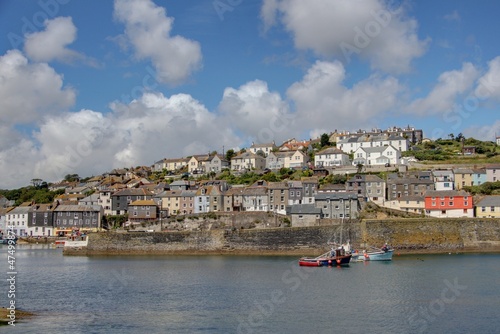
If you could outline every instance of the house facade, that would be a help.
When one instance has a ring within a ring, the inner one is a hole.
[[[251,152],[244,152],[236,156],[231,159],[231,170],[238,171],[246,171],[254,169],[261,170],[266,168],[266,159],[259,155],[255,154]]]
[[[495,182],[500,181],[500,164],[493,164],[485,167],[486,174],[486,178],[487,182]]]
[[[475,186],[479,186],[484,183],[487,182],[486,170],[484,169],[472,169],[473,173],[472,178],[472,184]]]
[[[32,214],[28,223],[28,235],[34,237],[45,237],[54,236],[54,216],[53,211],[57,204],[34,204],[31,206],[32,210]]]
[[[267,184],[267,188],[269,199],[269,211],[281,214],[286,214],[286,207],[289,202],[289,198],[291,194],[294,190],[290,191],[288,183],[284,182],[270,182]]]
[[[353,165],[374,166],[395,165],[400,163],[401,157],[401,152],[397,149],[390,145],[389,146],[371,147],[359,147],[354,153]]]
[[[349,193],[320,193],[316,194],[315,199],[315,207],[321,209],[322,214],[321,215],[322,218],[331,219],[354,219],[359,216],[360,206],[357,193]]]
[[[319,222],[322,217],[322,209],[317,207],[313,204],[299,204],[301,205],[287,206],[287,216],[291,217],[291,227],[306,227],[315,226],[319,225]]]
[[[387,200],[395,200],[401,197],[412,196],[422,196],[428,191],[434,190],[435,186],[433,180],[429,179],[421,179],[410,175],[406,175],[402,177],[398,176],[388,177],[387,182]]]
[[[343,151],[339,149],[334,147],[330,147],[320,151],[315,154],[314,161],[314,167],[329,167],[342,166],[346,166],[351,164],[348,154]]]
[[[473,185],[473,176],[474,172],[472,169],[462,168],[453,169],[453,170],[455,182],[455,189],[458,190],[462,189],[467,186],[469,187]]]
[[[270,152],[275,151],[278,149],[274,141],[271,143],[255,144],[253,141],[252,144],[249,149],[249,153],[250,152],[254,154],[258,154],[259,150],[265,156],[263,157],[267,157]]]
[[[6,227],[11,227],[16,236],[28,236],[28,223],[32,218],[31,202],[28,204],[22,205],[14,208],[10,211],[6,213]]]
[[[435,188],[435,190],[441,191],[444,190],[454,190],[455,185],[455,181],[454,174],[452,170],[434,170],[432,172]]]
[[[129,215],[128,218],[130,222],[147,222],[156,221],[159,217],[159,209],[156,202],[152,200],[139,200],[129,203],[128,211]]]
[[[111,210],[113,215],[121,215],[126,214],[128,209],[128,205],[132,202],[139,200],[151,200],[154,194],[146,189],[138,188],[131,188],[129,189],[124,189],[116,192],[111,195]]]
[[[482,218],[500,218],[500,195],[489,195],[491,196],[486,196],[477,203],[475,207],[475,216]]]
[[[103,214],[103,208],[97,205],[93,206],[71,205],[59,205],[53,210],[54,214],[54,225],[55,229],[54,233],[57,234],[60,232],[68,233],[74,230],[78,230],[82,232],[98,231],[101,227],[101,221]]]
[[[471,195],[462,190],[440,191],[433,190],[435,191],[427,191],[424,196],[425,198],[425,214],[432,217],[443,218],[470,217],[474,217],[473,200]]]

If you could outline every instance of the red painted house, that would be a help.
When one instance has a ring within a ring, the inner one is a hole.
[[[430,190],[425,192],[424,199],[425,197],[425,209],[426,215],[439,218],[468,217],[474,217],[473,199],[470,194],[462,190],[450,190],[432,191]]]

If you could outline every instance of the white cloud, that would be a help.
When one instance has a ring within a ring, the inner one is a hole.
[[[402,89],[397,80],[391,77],[385,78],[375,75],[359,82],[351,88],[346,87],[343,82],[345,78],[345,70],[342,64],[338,61],[333,62],[317,61],[308,71],[302,80],[291,85],[287,92],[287,96],[292,100],[296,107],[296,122],[298,129],[309,130],[312,138],[321,133],[332,131],[336,129],[343,129],[348,130],[366,126],[375,123],[377,119],[394,108],[397,102],[397,97]]]
[[[58,17],[51,20],[44,21],[45,31],[31,33],[26,35],[24,49],[28,57],[33,60],[39,62],[49,62],[55,60],[66,62],[71,62],[78,59],[83,60],[87,59],[90,64],[94,62],[82,54],[68,48],[66,47],[76,40],[77,30],[72,21],[72,17]]]
[[[284,26],[293,36],[295,46],[299,49],[310,49],[320,56],[329,57],[337,57],[345,63],[357,56],[368,60],[373,68],[392,73],[408,72],[411,68],[411,61],[425,53],[428,41],[419,39],[417,32],[418,25],[416,20],[407,17],[403,9],[390,10],[382,0],[340,0],[336,1],[324,0],[265,0],[261,9],[261,17],[266,29],[273,25],[278,17]]]
[[[285,138],[288,134],[289,127],[293,121],[287,103],[283,101],[279,93],[269,91],[267,83],[260,80],[256,80],[247,83],[236,89],[229,87],[225,89],[219,109],[227,122],[243,136],[256,142],[263,143],[270,142],[274,140],[277,142]]]
[[[463,133],[465,137],[472,137],[476,139],[488,141],[495,141],[496,136],[500,136],[500,120],[496,120],[493,124],[489,125],[479,126],[472,126],[464,129]]]
[[[0,174],[10,176],[1,179],[0,188],[25,186],[34,177],[50,182],[62,179],[64,175],[76,173],[82,176],[99,175],[114,168],[133,167],[140,165],[151,165],[156,161],[165,157],[180,157],[195,154],[204,154],[215,150],[222,153],[223,145],[227,149],[242,143],[239,139],[216,114],[210,112],[198,101],[186,94],[177,94],[168,98],[159,93],[148,93],[128,104],[116,103],[111,104],[112,112],[105,114],[90,110],[82,110],[53,117],[46,117],[32,138],[21,138],[18,133],[16,140],[11,142],[13,146],[0,151]],[[9,129],[0,128],[0,134],[12,134]]]
[[[461,21],[461,17],[457,10],[454,10],[454,11],[448,14],[444,15],[444,17],[443,18],[448,21]]]
[[[195,71],[201,67],[202,56],[200,44],[196,41],[190,40],[181,36],[170,36],[173,22],[173,18],[166,16],[165,8],[157,6],[150,0],[115,0],[114,10],[114,14],[117,19],[125,24],[125,34],[129,41],[133,46],[135,50],[135,56],[139,59],[150,59],[157,72],[157,81],[170,84],[178,84],[184,81]]]
[[[11,125],[23,123],[33,123],[39,120],[48,114],[59,112],[61,109],[65,109],[74,104],[75,100],[75,93],[73,89],[63,87],[63,83],[62,76],[56,73],[50,66],[45,63],[29,63],[27,59],[17,50],[10,50],[4,55],[0,57],[0,123],[4,125]]]
[[[488,64],[488,69],[486,73],[478,80],[477,86],[475,90],[475,96],[481,99],[489,99],[500,100],[500,55],[490,61]]]
[[[479,75],[479,71],[470,63],[464,63],[462,69],[445,72],[440,75],[437,83],[429,94],[425,97],[414,100],[406,109],[407,112],[417,115],[424,115],[441,114],[449,112],[453,110],[458,98],[470,91]]]

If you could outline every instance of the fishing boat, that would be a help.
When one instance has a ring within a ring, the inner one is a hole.
[[[364,250],[363,253],[357,253],[353,255],[353,261],[391,261],[394,253],[394,249],[386,244],[380,248],[370,247],[370,250]]]
[[[352,255],[350,251],[341,246],[337,248],[316,257],[303,257],[299,259],[299,266],[319,267],[326,266],[336,266],[349,265]]]

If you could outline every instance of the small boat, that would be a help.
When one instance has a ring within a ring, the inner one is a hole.
[[[391,261],[393,256],[394,251],[395,250],[386,244],[381,248],[376,248],[372,247],[371,250],[364,250],[362,254],[359,254],[359,253],[354,256],[356,261]]]
[[[299,259],[299,266],[319,267],[326,266],[336,266],[349,265],[352,255],[349,251],[346,251],[343,247],[339,247],[321,255],[313,258],[311,257],[303,257]]]
[[[63,248],[65,246],[66,240],[64,240],[58,239],[60,240],[56,240],[54,243],[56,248]]]

